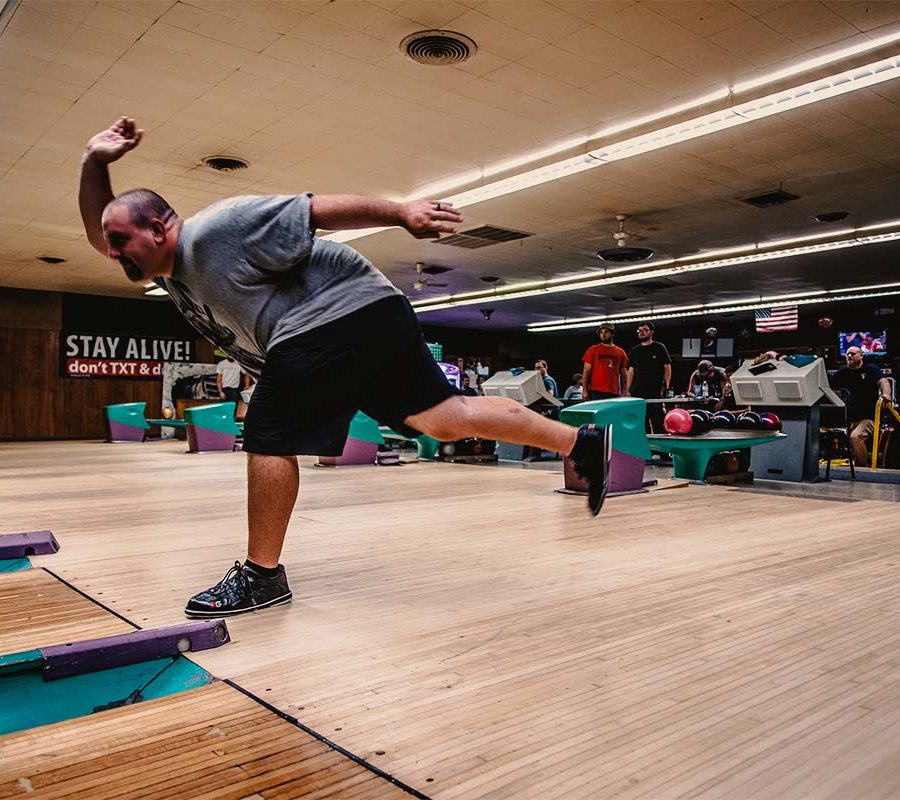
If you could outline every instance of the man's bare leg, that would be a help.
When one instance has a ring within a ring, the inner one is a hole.
[[[602,506],[609,487],[609,461],[611,453],[611,429],[607,427],[584,426],[578,429],[544,417],[507,398],[454,396],[427,410],[407,418],[404,423],[443,442],[473,436],[499,440],[510,443],[536,446],[546,450],[559,452],[570,457],[576,472],[586,480],[588,485],[588,507],[595,516]]]
[[[449,441],[471,436],[494,439],[510,443],[537,446],[543,449],[568,455],[574,447],[577,436],[577,429],[545,417],[528,409],[511,399],[499,397],[476,397],[454,396],[423,412],[409,417],[404,421],[412,427],[442,441]]]
[[[296,456],[272,456],[248,454],[248,519],[249,527],[248,558],[244,565],[237,561],[220,582],[189,599],[185,609],[186,616],[197,618],[209,618],[237,614],[266,608],[290,602],[292,595],[285,571],[279,560],[287,528],[299,488],[299,471]]]
[[[299,471],[296,456],[275,456],[248,454],[248,522],[249,526],[248,559],[260,567],[277,568],[291,514],[298,495],[299,485]]]

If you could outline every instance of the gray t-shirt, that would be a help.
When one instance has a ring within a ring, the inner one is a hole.
[[[367,260],[347,245],[316,238],[310,228],[310,194],[291,196],[240,196],[217,202],[185,220],[178,238],[173,276],[155,279],[165,289],[187,320],[201,333],[234,358],[247,371],[258,376],[264,363],[266,352],[281,341],[326,324],[381,299],[402,293]]]

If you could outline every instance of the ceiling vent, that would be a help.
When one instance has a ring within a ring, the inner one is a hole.
[[[778,190],[743,199],[743,202],[759,208],[768,208],[780,205],[798,199],[798,196],[785,191],[779,188]]]
[[[442,237],[432,243],[460,247],[468,249],[475,249],[534,236],[534,234],[487,225]]]
[[[402,53],[412,60],[420,64],[434,66],[447,66],[465,62],[477,52],[477,44],[470,38],[457,32],[442,30],[425,30],[411,34],[403,39],[400,44],[400,49]]]
[[[421,272],[430,275],[438,275],[443,274],[447,272],[452,271],[453,268],[439,265],[426,265],[422,267]]]
[[[52,265],[60,264],[61,263],[65,263],[66,259],[61,257],[49,256],[40,256],[36,258],[45,263]]]
[[[217,171],[224,172],[229,172],[244,169],[249,166],[248,162],[242,159],[233,156],[213,155],[202,158],[202,163]]]
[[[815,221],[821,223],[833,223],[842,221],[848,217],[850,213],[843,211],[835,211],[833,212],[824,212],[819,214],[814,217]]]

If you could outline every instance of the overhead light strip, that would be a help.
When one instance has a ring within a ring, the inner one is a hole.
[[[827,302],[831,303],[900,295],[900,288],[886,288],[881,290],[877,285],[867,291],[865,286],[852,290],[836,290],[826,291],[815,297],[806,297],[800,296],[774,301],[763,298],[751,301],[732,303],[731,305],[714,307],[710,305],[662,309],[648,309],[641,312],[608,316],[589,321],[585,320],[567,323],[541,323],[528,326],[528,332],[537,333],[594,328],[601,322],[606,321],[625,324],[650,319],[655,321],[708,315],[712,313],[718,314],[751,311],[788,305],[809,305]],[[898,287],[897,283],[888,286]]]
[[[542,294],[581,291],[596,287],[638,282],[685,273],[711,270],[771,261],[792,257],[900,240],[900,230],[829,242],[823,242],[778,250],[761,250],[747,254],[693,263],[689,261],[659,262],[672,265],[638,272],[609,275],[603,272],[539,282],[531,282],[498,289],[444,296],[413,302],[413,306],[419,313],[475,304],[486,301],[499,302]],[[767,247],[763,244],[750,247]],[[894,223],[900,225],[900,219]]]
[[[864,65],[689,120],[671,125],[550,164],[442,198],[461,208],[537,186],[610,163],[702,137],[713,133],[881,83],[900,77],[900,56],[893,56]],[[750,90],[804,70],[774,73],[772,77],[737,85],[732,91],[724,90],[661,113],[660,118]],[[443,196],[433,189],[445,190],[480,179],[529,160],[524,157],[496,166],[493,172],[486,170],[478,177],[474,170],[459,176],[452,182],[425,187],[414,197],[402,198],[406,201],[421,198]],[[390,229],[385,227],[335,232],[324,237],[334,241],[347,242]],[[633,128],[657,117],[648,117],[624,128],[601,131],[590,139]],[[858,49],[852,47],[821,63],[845,58],[871,48]],[[559,146],[559,152],[579,146],[580,140],[569,140]],[[900,34],[895,33],[884,37],[879,46],[900,40]],[[557,150],[552,147],[531,155],[538,159],[552,154]]]

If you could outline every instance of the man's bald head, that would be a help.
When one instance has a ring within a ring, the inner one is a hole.
[[[106,207],[121,206],[128,210],[132,224],[140,228],[148,228],[153,220],[158,220],[168,225],[177,215],[167,201],[157,193],[147,189],[140,188],[127,191],[117,196]]]

